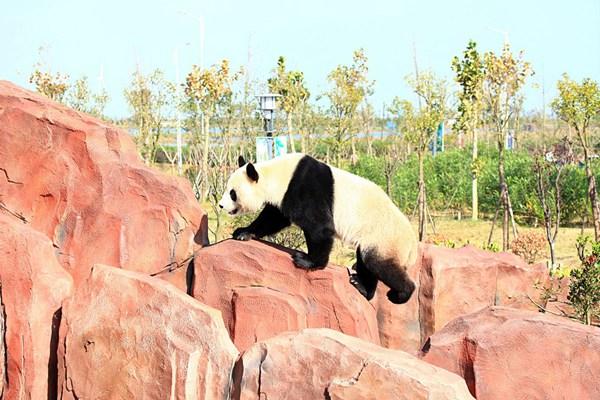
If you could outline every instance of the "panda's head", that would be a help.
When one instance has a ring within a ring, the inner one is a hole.
[[[219,207],[230,214],[235,216],[257,211],[262,208],[266,200],[263,191],[258,183],[259,179],[258,173],[255,167],[252,163],[248,163],[240,156],[238,160],[239,167],[230,177],[227,183],[226,189],[219,203]]]

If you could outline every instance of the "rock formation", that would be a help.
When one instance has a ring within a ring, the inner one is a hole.
[[[257,399],[344,399],[453,400],[472,399],[463,380],[445,370],[423,362],[404,352],[386,349],[368,342],[327,329],[308,329],[298,332],[291,332],[257,343],[246,351],[236,365],[234,375],[235,389],[232,398],[248,400]]]
[[[64,305],[59,357],[61,391],[62,399],[224,399],[229,391],[231,372],[238,353],[229,338],[219,312],[198,302],[168,283],[139,273],[96,264],[90,276]]]
[[[429,339],[421,352],[421,359],[460,375],[465,379],[471,392],[478,400],[513,399],[549,400],[560,399],[600,399],[600,329],[546,314],[503,307],[489,307],[478,312],[457,318]]]
[[[23,398],[42,399],[55,397],[57,381],[57,365],[56,354],[58,343],[58,330],[61,319],[61,304],[72,292],[73,283],[71,277],[62,267],[55,258],[55,250],[48,238],[12,216],[0,212],[0,311],[2,323],[0,327],[1,336],[0,363],[0,397],[7,399],[19,399]]]
[[[148,273],[155,272],[170,263],[179,263],[191,255],[195,244],[201,245],[206,242],[206,214],[201,210],[186,181],[159,173],[143,164],[130,137],[126,132],[87,115],[77,112],[37,94],[25,90],[5,81],[0,81],[0,206],[7,212],[27,223],[30,227],[43,233],[52,241],[61,264],[73,277],[76,284],[87,277],[93,263],[103,263]]]
[[[331,265],[322,270],[308,272],[297,268],[293,265],[289,252],[278,246],[258,241],[243,242],[228,240],[215,245],[203,248],[195,254],[192,295],[200,301],[220,310],[234,342],[240,350],[244,350],[256,341],[272,337],[281,332],[306,328],[331,328],[379,344],[375,309],[348,281],[348,271],[344,268]]]

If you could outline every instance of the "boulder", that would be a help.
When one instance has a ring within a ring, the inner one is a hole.
[[[447,400],[472,399],[463,379],[454,374],[421,361],[407,353],[386,349],[366,341],[328,329],[306,329],[300,332],[289,332],[253,345],[243,355],[235,366],[233,399],[334,399],[338,400],[363,399]]]
[[[4,398],[5,382],[7,382],[6,365],[6,344],[5,340],[6,330],[5,325],[6,327],[5,310],[4,305],[0,289],[0,398]]]
[[[62,267],[56,259],[55,250],[47,237],[31,228],[20,220],[0,210],[0,379],[0,397],[6,399],[35,399],[56,398],[57,372],[56,352],[58,344],[58,328],[61,318],[61,302],[72,293],[73,282],[71,277]]]
[[[201,302],[220,310],[234,342],[241,351],[257,341],[266,339],[285,331],[307,328],[331,328],[379,344],[375,309],[349,282],[348,271],[344,268],[331,265],[324,269],[310,272],[295,267],[291,261],[290,250],[268,243],[254,240],[246,242],[228,240],[200,249],[195,255],[192,295]]]
[[[101,265],[95,265],[89,278],[78,287],[72,298],[65,302],[60,333],[61,344],[59,353],[61,394],[63,399],[226,399],[229,392],[232,368],[238,356],[238,352],[229,338],[219,312],[198,302],[168,283],[139,273]]]
[[[422,359],[464,377],[471,393],[479,400],[510,399],[546,400],[561,399],[600,399],[600,329],[580,324],[567,319],[546,314],[503,307],[489,307],[475,313],[457,318],[429,339],[420,353]]]
[[[421,267],[422,267],[424,254],[424,246],[420,245],[416,263],[407,269],[408,274],[415,284],[415,290],[409,301],[401,305],[394,304],[389,301],[387,297],[388,287],[379,281],[376,294],[372,302],[376,308],[380,340],[382,346],[393,349],[398,349],[412,353],[416,353],[422,344],[421,332],[420,307],[419,299]]]
[[[76,111],[5,81],[0,82],[0,205],[7,210],[50,238],[56,248],[60,263],[71,273],[77,283],[88,276],[91,266],[95,263],[104,263],[148,273],[154,272],[171,263],[179,263],[192,254],[194,245],[204,245],[207,240],[206,215],[200,208],[187,182],[181,178],[170,177],[144,165],[138,155],[133,141],[126,132],[107,123]]]
[[[385,301],[386,288],[382,285],[378,288],[377,299],[377,309],[381,341],[384,346],[415,353],[428,337],[458,316],[471,313],[489,306],[500,305],[523,309],[537,310],[536,306],[529,300],[528,296],[537,301],[542,293],[533,287],[536,282],[545,282],[548,278],[548,272],[545,266],[541,264],[531,265],[512,253],[495,253],[468,246],[456,249],[440,247],[428,244],[420,244],[420,256],[415,266],[409,268],[409,274],[417,283],[417,288],[411,299],[404,305],[398,306]]]

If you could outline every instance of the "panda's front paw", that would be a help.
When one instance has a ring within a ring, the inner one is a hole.
[[[308,255],[302,252],[295,252],[292,256],[293,262],[296,267],[309,270],[316,269],[317,267],[314,262],[313,262],[309,259]]]
[[[255,235],[246,228],[237,228],[233,233],[232,235],[233,239],[243,241],[247,241],[255,238]]]

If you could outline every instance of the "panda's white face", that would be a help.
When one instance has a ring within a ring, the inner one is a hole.
[[[258,182],[258,174],[251,163],[236,170],[230,177],[227,184],[226,189],[219,203],[219,207],[226,211],[229,215],[236,216],[258,211],[262,208],[266,200],[262,190]]]

